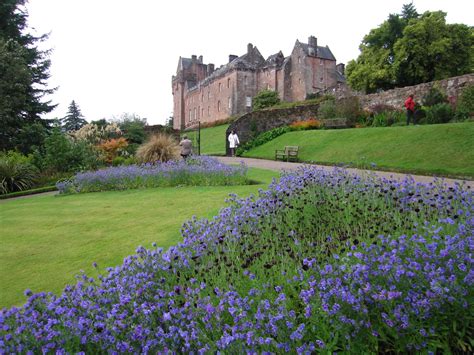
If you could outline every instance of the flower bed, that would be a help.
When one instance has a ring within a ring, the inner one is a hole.
[[[246,177],[247,169],[243,164],[238,167],[233,167],[220,163],[217,159],[203,156],[196,156],[186,160],[170,161],[163,163],[112,167],[96,171],[79,173],[71,179],[59,182],[57,187],[61,194],[115,190],[172,186],[204,186],[227,185],[241,185],[250,183]]]
[[[281,352],[302,353],[344,351],[356,353],[438,351],[450,352],[472,351],[473,303],[474,193],[459,186],[448,188],[439,183],[426,186],[407,180],[402,183],[370,177],[358,178],[338,169],[331,173],[305,167],[296,174],[288,174],[254,198],[240,200],[233,196],[228,207],[212,220],[191,220],[182,226],[183,243],[164,252],[159,248],[148,250],[139,246],[136,254],[125,259],[122,266],[111,268],[96,281],[83,274],[76,286],[68,286],[61,296],[32,294],[24,307],[3,310],[0,315],[0,352],[54,351],[85,352],[179,352],[212,353],[218,351],[229,353]]]

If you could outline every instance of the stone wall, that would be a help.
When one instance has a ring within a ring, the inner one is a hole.
[[[436,87],[442,90],[448,97],[451,103],[455,103],[463,88],[474,83],[474,74],[467,74],[465,75],[427,83],[384,91],[384,92],[366,95],[353,92],[347,89],[341,89],[335,93],[336,98],[340,98],[350,96],[355,96],[359,97],[361,107],[367,109],[377,104],[384,104],[393,106],[397,108],[404,109],[404,102],[409,95],[413,94],[416,102],[421,102],[422,99],[432,87]]]
[[[273,109],[257,111],[248,113],[240,117],[229,126],[226,132],[226,137],[223,138],[226,140],[226,152],[229,156],[229,150],[227,138],[231,131],[234,130],[237,134],[241,143],[242,144],[248,141],[257,134],[279,127],[288,125],[296,121],[303,120],[307,120],[311,118],[315,118],[318,110],[319,104],[315,104],[311,105],[307,105],[297,106],[293,108],[281,109]]]
[[[368,109],[377,104],[386,104],[404,110],[404,102],[410,94],[414,94],[415,100],[420,102],[424,95],[434,86],[440,88],[448,97],[451,103],[455,103],[463,88],[474,83],[474,74],[468,74],[464,75],[443,80],[390,90],[379,93],[366,95],[353,92],[346,88],[341,88],[335,92],[329,92],[335,95],[338,100],[347,97],[358,96],[361,108]],[[247,142],[254,136],[260,133],[279,127],[288,125],[295,121],[304,120],[317,117],[318,104],[312,105],[305,105],[284,109],[272,109],[253,112],[248,113],[240,117],[230,125],[226,132],[226,151],[229,155],[229,151],[227,138],[231,130],[237,132],[241,144]],[[335,127],[340,127],[340,124],[336,124]]]

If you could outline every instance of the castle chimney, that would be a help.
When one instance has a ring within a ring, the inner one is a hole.
[[[230,54],[229,57],[229,63],[230,63],[237,58],[239,57],[236,55],[234,55]]]
[[[192,61],[193,63],[197,61],[197,56],[196,55],[192,55],[191,59],[192,57]]]
[[[247,53],[250,54],[251,54],[253,50],[253,46],[250,42],[247,47]]]
[[[199,63],[201,63],[202,65],[203,61],[203,57],[201,54],[198,59],[199,59]]]
[[[340,74],[344,75],[345,69],[345,64],[341,63],[340,63],[336,65],[336,69]]]
[[[210,64],[212,63],[208,64],[208,75],[212,74],[214,71],[214,64]]]
[[[316,52],[317,50],[317,38],[313,36],[310,36],[308,39],[308,44],[309,48],[314,48]]]

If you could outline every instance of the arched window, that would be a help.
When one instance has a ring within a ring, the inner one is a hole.
[[[218,100],[217,107],[218,112],[220,112],[221,106],[221,102],[219,101]]]
[[[230,88],[231,79],[229,77],[227,80],[227,88]]]

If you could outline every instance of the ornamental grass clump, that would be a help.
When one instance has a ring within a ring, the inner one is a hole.
[[[241,185],[251,183],[246,176],[248,170],[243,164],[237,167],[231,167],[221,163],[217,159],[203,156],[194,156],[186,160],[170,161],[161,163],[112,167],[95,171],[85,172],[76,174],[72,179],[59,182],[57,188],[61,194],[122,190],[143,188],[182,186],[210,186]]]
[[[139,163],[147,163],[166,162],[172,160],[178,159],[179,155],[179,147],[176,141],[172,136],[165,134],[156,134],[151,136],[147,142],[138,147],[136,154],[136,158]]]
[[[3,309],[0,314],[0,353],[26,352],[88,352],[265,353],[419,353],[451,353],[472,352],[473,307],[474,193],[460,184],[449,188],[440,181],[428,185],[416,184],[411,178],[401,182],[367,176],[358,178],[342,170],[327,171],[306,167],[297,173],[287,174],[254,197],[242,199],[230,195],[229,205],[211,220],[190,220],[182,226],[183,242],[165,252],[156,246],[149,250],[141,247],[120,266],[109,269],[95,280],[83,274],[76,285],[67,287],[61,296],[27,293],[29,299],[22,308]]]

